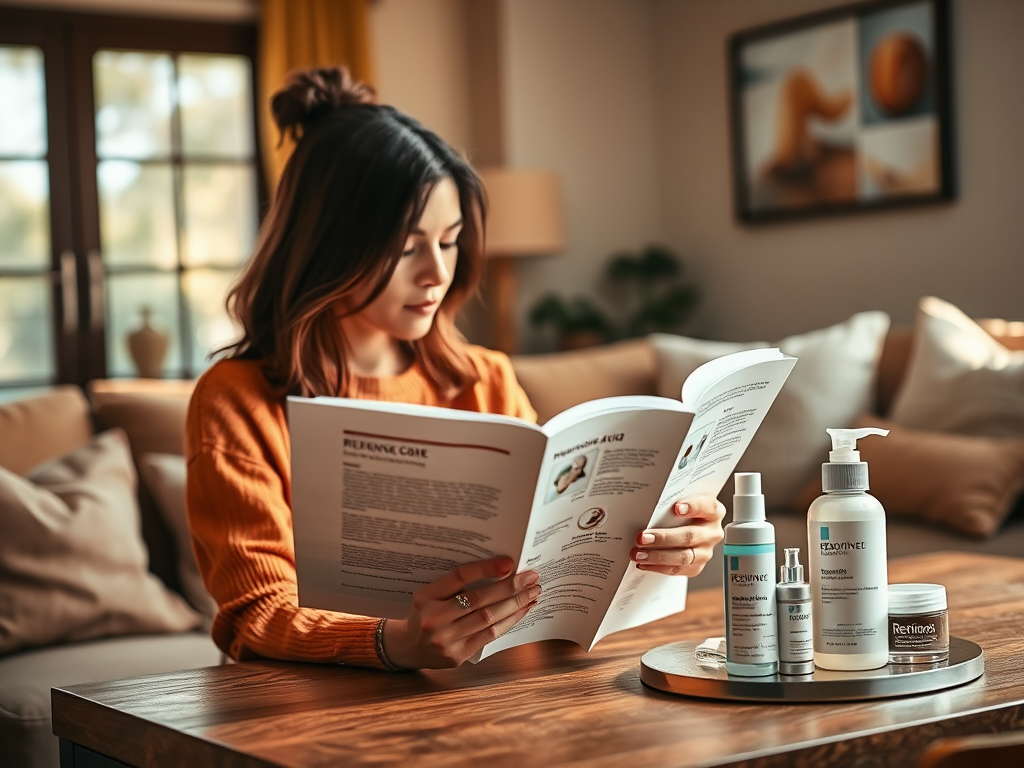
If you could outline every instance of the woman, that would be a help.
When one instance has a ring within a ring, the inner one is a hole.
[[[351,83],[344,69],[323,69],[295,73],[270,102],[277,125],[298,140],[262,228],[253,258],[229,297],[229,307],[244,334],[199,380],[189,408],[186,442],[188,515],[198,564],[220,609],[211,627],[214,640],[228,656],[342,663],[390,669],[451,667],[460,664],[523,617],[541,593],[536,572],[513,573],[515,563],[505,556],[464,564],[416,593],[408,618],[390,621],[298,607],[291,520],[289,446],[285,410],[286,394],[327,395],[409,402],[536,419],[505,355],[465,344],[453,325],[456,312],[476,289],[481,272],[485,207],[482,185],[468,164],[431,132],[393,108],[372,103],[372,90]],[[722,536],[720,504],[704,497],[676,508],[696,524],[678,529],[640,532],[633,555],[639,566],[668,573],[696,574]]]

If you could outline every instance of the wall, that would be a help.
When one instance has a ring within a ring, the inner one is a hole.
[[[1018,0],[960,0],[954,3],[955,87],[960,197],[950,204],[757,227],[740,226],[733,217],[726,81],[725,40],[732,31],[842,3],[846,0],[730,0],[726,3],[654,0],[657,97],[665,138],[661,156],[665,164],[665,218],[668,242],[693,263],[707,292],[696,331],[716,339],[771,339],[838,321],[857,310],[876,308],[889,312],[895,324],[911,323],[918,296],[932,293],[955,303],[970,315],[1024,318],[1024,148],[1021,138],[1024,121],[1024,4]]]
[[[381,101],[392,105],[417,119],[459,150],[466,149],[471,143],[471,126],[465,0],[378,0],[371,7],[370,21],[377,89]]]
[[[618,250],[633,250],[663,237],[665,230],[662,209],[659,138],[652,45],[655,21],[652,3],[633,0],[507,0],[502,4],[505,160],[512,167],[554,169],[561,178],[566,209],[567,249],[560,255],[519,260],[520,338],[525,349],[538,349],[548,341],[529,328],[524,317],[539,295],[554,289],[566,295],[591,292],[606,259]]]
[[[1024,318],[1024,221],[1020,201],[1024,185],[1024,152],[1017,139],[1024,124],[1024,3],[1019,0],[954,0],[954,32],[960,198],[951,204],[750,228],[738,225],[733,218],[724,42],[731,31],[847,2],[843,0],[499,0],[503,152],[510,165],[555,168],[564,183],[569,243],[564,254],[519,263],[521,336],[527,349],[541,348],[546,342],[526,327],[525,312],[547,290],[590,292],[609,253],[662,239],[683,255],[706,291],[693,333],[721,339],[775,338],[837,321],[862,308],[884,308],[897,323],[911,323],[917,297],[930,292],[955,302],[972,315]],[[459,148],[475,149],[467,3],[481,0],[376,0],[371,15],[381,97],[415,116]],[[257,0],[31,0],[48,6],[139,12],[148,8],[252,18]]]
[[[543,292],[591,293],[606,258],[617,250],[634,249],[663,236],[654,63],[652,4],[647,0],[497,0],[497,27],[500,152],[508,166],[555,169],[563,182],[568,246],[562,254],[517,261],[519,335],[522,348],[535,351],[552,341],[531,329],[525,319],[530,307]],[[380,0],[373,6],[372,21],[380,98],[412,114],[459,149],[468,149],[471,158],[486,148],[486,138],[474,130],[473,59],[469,37],[476,22],[462,0]],[[485,318],[478,307],[471,307],[465,329],[472,340],[487,341]]]

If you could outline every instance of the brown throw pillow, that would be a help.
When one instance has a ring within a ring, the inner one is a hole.
[[[182,590],[192,605],[212,621],[218,610],[216,602],[206,589],[193,552],[187,519],[185,486],[187,473],[185,457],[177,454],[149,453],[141,457],[139,465],[144,482],[152,494],[163,517],[174,537],[177,556],[178,575]]]
[[[888,515],[917,518],[979,538],[989,537],[998,531],[1024,489],[1024,441],[1009,439],[968,436],[911,429],[871,415],[860,417],[855,427],[876,426],[891,430],[886,438],[869,438],[858,442],[862,460],[868,462],[870,491],[883,505]],[[797,502],[799,510],[804,511],[821,492],[820,477],[806,487]]]
[[[0,655],[35,646],[127,634],[178,632],[200,627],[201,619],[181,597],[170,592],[147,568],[147,554],[139,532],[139,514],[135,497],[136,477],[125,435],[120,429],[101,434],[80,448],[31,472],[24,478],[0,467],[0,580]]]

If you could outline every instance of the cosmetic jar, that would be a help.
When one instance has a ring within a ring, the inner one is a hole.
[[[931,663],[948,660],[949,651],[949,635],[947,605],[945,587],[937,584],[908,583],[888,585],[888,615],[889,661],[894,664],[908,664]]]

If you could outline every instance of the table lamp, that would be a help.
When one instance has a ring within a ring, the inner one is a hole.
[[[485,254],[488,259],[488,281],[491,287],[494,346],[510,355],[517,351],[515,313],[516,283],[513,258],[552,254],[565,248],[564,219],[558,179],[553,172],[492,167],[478,170],[486,189],[489,203]]]

